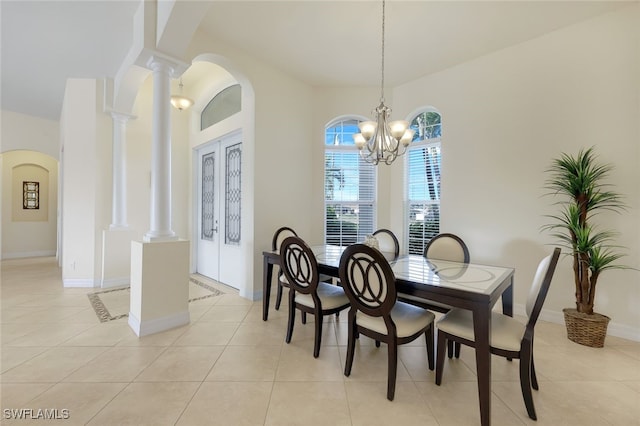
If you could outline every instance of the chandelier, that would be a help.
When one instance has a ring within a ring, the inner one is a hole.
[[[376,121],[367,121],[361,122],[358,126],[361,131],[353,136],[356,147],[359,149],[361,157],[367,162],[376,165],[380,162],[389,165],[399,156],[405,153],[413,137],[415,131],[409,128],[409,122],[404,120],[400,120],[388,122],[392,109],[384,104],[384,67],[385,59],[384,55],[385,43],[385,0],[382,0],[382,7],[381,83],[381,89],[380,104],[375,109],[376,117]]]
[[[182,94],[183,88],[182,76],[179,83],[180,93],[177,95],[171,95],[171,104],[177,109],[181,111],[188,108],[193,105],[194,101],[187,97]]]

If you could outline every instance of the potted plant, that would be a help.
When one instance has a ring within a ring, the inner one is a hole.
[[[604,181],[612,169],[612,165],[598,163],[593,147],[580,150],[575,157],[564,153],[553,161],[551,167],[546,171],[550,174],[546,187],[552,191],[552,195],[564,197],[557,204],[561,207],[559,214],[547,216],[553,219],[553,223],[543,227],[552,233],[568,251],[573,260],[576,309],[563,309],[569,339],[577,343],[594,347],[603,347],[609,317],[594,312],[596,289],[601,273],[610,269],[622,269],[627,267],[616,262],[623,256],[612,242],[618,234],[611,230],[597,229],[593,222],[597,213],[606,210],[619,213],[626,208],[621,195],[611,189]]]

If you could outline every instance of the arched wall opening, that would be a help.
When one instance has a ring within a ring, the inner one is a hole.
[[[58,204],[58,162],[55,158],[37,151],[25,150],[14,150],[1,153],[2,189],[2,259],[47,256],[53,256],[57,255],[58,237],[57,226]]]
[[[255,96],[253,86],[245,75],[235,67],[233,63],[223,56],[208,53],[199,55],[193,59],[192,65],[182,76],[193,83],[188,92],[194,100],[189,119],[190,144],[192,153],[191,190],[191,246],[192,250],[191,263],[192,272],[197,271],[199,233],[198,228],[199,221],[198,210],[198,150],[230,135],[240,135],[242,147],[241,176],[241,217],[240,221],[241,237],[239,245],[235,250],[233,265],[226,265],[234,270],[225,274],[230,285],[238,289],[240,296],[255,300],[258,289],[254,288],[253,258],[254,254],[254,210]],[[200,119],[203,110],[214,96],[232,84],[239,84],[241,88],[241,111],[211,126],[201,130]]]

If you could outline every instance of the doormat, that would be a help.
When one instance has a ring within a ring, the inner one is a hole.
[[[128,317],[128,313],[130,308],[130,287],[126,287],[116,288],[87,294],[89,300],[100,322],[106,322]],[[214,297],[224,294],[223,292],[191,276],[189,283],[189,303],[207,298]]]

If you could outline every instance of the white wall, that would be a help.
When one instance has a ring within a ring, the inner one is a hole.
[[[98,182],[102,179],[99,172],[101,163],[109,160],[98,157],[97,141],[96,92],[96,81],[89,79],[69,79],[67,83],[61,117],[61,142],[63,147],[62,162],[62,275],[64,285],[74,287],[90,287],[95,285],[99,272],[96,249],[99,243],[95,238],[101,225],[96,222],[96,215]]]
[[[59,126],[58,122],[0,109],[0,118],[1,122],[0,131],[0,152],[5,152],[13,150],[31,150],[40,152],[46,154],[55,159],[59,159]]]
[[[554,212],[553,198],[544,197],[545,170],[561,152],[574,153],[584,147],[595,146],[602,161],[615,164],[610,182],[626,197],[630,209],[623,215],[601,214],[602,224],[620,232],[619,244],[628,248],[627,264],[640,269],[640,190],[640,160],[639,102],[640,72],[640,7],[637,3],[621,10],[560,30],[396,88],[394,95],[394,111],[405,115],[423,105],[433,105],[441,111],[443,124],[441,230],[457,233],[468,243],[473,261],[511,265],[516,267],[515,304],[523,304],[538,260],[557,242],[539,228],[550,220],[543,216]],[[610,333],[639,339],[640,309],[640,277],[637,271],[606,271],[600,277],[595,310],[611,317]],[[546,317],[561,321],[561,308],[574,307],[571,263],[565,258],[559,266],[545,306]],[[402,181],[402,167],[395,167],[393,187]],[[391,197],[392,204],[402,204],[401,193]],[[392,220],[395,225],[402,222],[399,209]]]

